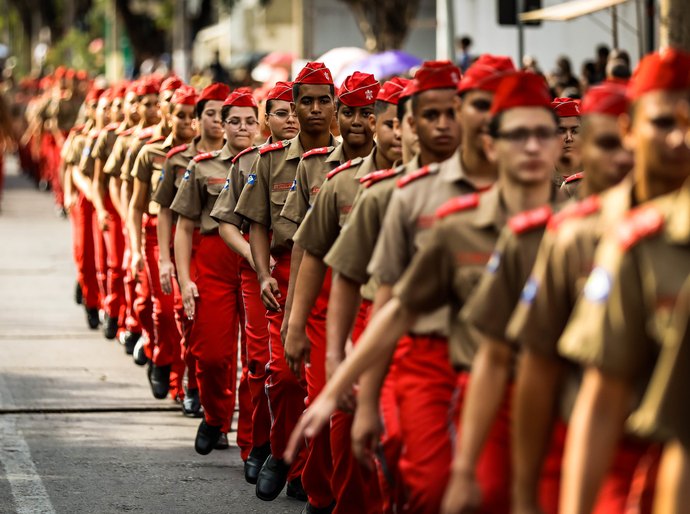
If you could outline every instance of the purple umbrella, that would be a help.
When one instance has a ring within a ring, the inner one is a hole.
[[[355,71],[358,71],[372,74],[378,79],[384,79],[393,76],[406,74],[410,69],[420,65],[423,61],[415,56],[400,50],[391,50],[371,55],[350,65],[339,74],[337,82],[341,83],[349,75]]]

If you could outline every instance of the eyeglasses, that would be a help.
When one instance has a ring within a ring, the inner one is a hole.
[[[243,123],[245,127],[249,128],[253,127],[258,124],[257,120],[253,118],[243,120],[239,118],[232,118],[224,120],[224,123],[228,124],[235,128],[240,127]]]
[[[269,116],[273,116],[282,121],[284,121],[291,117],[295,118],[297,117],[296,113],[284,110],[279,110],[275,112],[268,113]]]
[[[516,129],[512,131],[504,132],[500,132],[495,136],[500,139],[504,139],[516,145],[525,145],[530,138],[534,137],[541,145],[556,137],[558,133],[555,129],[544,127],[539,127],[532,130],[528,129]]]

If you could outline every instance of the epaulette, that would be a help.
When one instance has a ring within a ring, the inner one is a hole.
[[[306,152],[302,155],[302,159],[304,159],[317,155],[322,155],[327,154],[334,150],[335,147],[331,146],[327,147],[314,148]]]
[[[591,215],[599,211],[601,207],[601,201],[599,195],[593,194],[584,199],[566,207],[559,212],[553,215],[548,224],[548,230],[556,230],[565,220],[575,218],[583,218]]]
[[[329,180],[336,176],[338,174],[343,171],[359,164],[364,160],[360,157],[350,160],[340,165],[327,174],[326,179]]]
[[[396,176],[402,172],[402,168],[392,168],[388,169],[375,171],[366,175],[360,179],[360,183],[364,185],[365,188],[368,188],[377,183],[388,178]]]
[[[100,130],[96,128],[93,128],[89,131],[88,136],[93,138],[97,137],[100,132]]]
[[[515,234],[521,234],[545,226],[551,218],[553,212],[550,205],[546,205],[541,207],[518,214],[514,216],[509,220],[508,224]]]
[[[79,125],[73,126],[70,132],[75,132],[73,133],[79,132],[83,130],[85,126],[85,124],[83,124]]]
[[[405,176],[398,180],[397,185],[398,188],[402,188],[415,181],[419,179],[430,175],[438,171],[439,167],[437,163],[427,165]]]
[[[214,150],[216,151],[207,152],[199,154],[194,157],[193,156],[193,161],[197,163],[206,160],[214,158],[218,156],[223,151],[221,150]]]
[[[123,136],[128,136],[132,134],[135,131],[136,127],[132,127],[130,128],[125,130],[119,133],[118,135]]]
[[[231,162],[234,164],[239,158],[248,153],[254,151],[258,147],[254,146],[251,146],[239,152],[235,157],[234,156]]]
[[[113,131],[117,129],[120,125],[120,123],[118,122],[113,122],[104,127],[105,132],[106,131]]]
[[[454,198],[450,200],[437,209],[435,214],[436,218],[440,219],[452,214],[472,209],[476,209],[479,205],[480,201],[480,193],[471,193]]]
[[[269,152],[270,152],[287,147],[289,144],[289,140],[282,140],[284,141],[279,141],[265,146],[260,149],[260,154],[263,155]]]
[[[181,152],[186,150],[190,146],[187,144],[183,144],[173,148],[166,154],[166,158],[169,159],[173,156]]]
[[[569,183],[580,180],[584,177],[584,173],[583,172],[579,172],[565,178],[564,183]]]
[[[141,130],[137,135],[138,139],[141,140],[147,139],[151,137],[152,136],[154,131],[154,127],[152,126],[153,127],[148,127]]]
[[[166,137],[161,135],[152,139],[145,143],[147,144],[147,145],[156,143],[162,141],[166,139]]]
[[[643,239],[655,235],[660,231],[664,225],[664,217],[654,206],[643,206],[638,208],[631,210],[619,226],[617,230],[617,239],[623,250],[628,250]]]

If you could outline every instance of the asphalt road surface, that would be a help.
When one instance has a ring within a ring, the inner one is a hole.
[[[104,340],[101,331],[88,330],[83,310],[73,302],[75,275],[71,251],[69,221],[55,217],[51,194],[38,192],[28,180],[16,175],[16,162],[8,158],[8,172],[0,215],[0,513],[91,514],[130,512],[139,513],[300,513],[304,505],[282,495],[270,504],[255,498],[254,487],[244,481],[242,463],[231,433],[231,449],[200,457],[192,448],[198,420],[184,418],[172,400],[156,401],[151,395],[144,369],[133,364],[118,343]]]

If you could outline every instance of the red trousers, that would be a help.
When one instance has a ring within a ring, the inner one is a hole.
[[[182,385],[184,366],[180,351],[181,337],[175,322],[174,305],[173,296],[164,294],[161,289],[158,264],[160,253],[157,236],[157,218],[144,215],[143,224],[145,237],[142,245],[143,249],[147,276],[149,282],[152,302],[153,342],[152,363],[157,366],[171,366],[170,383],[170,394],[171,398],[184,396]]]
[[[239,264],[245,312],[245,319],[247,366],[247,383],[249,388],[252,407],[251,424],[251,447],[260,447],[270,442],[270,434],[271,420],[265,388],[267,375],[265,370],[269,360],[269,334],[265,308],[261,300],[259,284],[256,273],[245,259],[240,258]]]
[[[306,396],[306,384],[299,380],[286,364],[280,331],[282,323],[290,273],[290,254],[286,252],[275,256],[276,263],[272,276],[277,281],[281,296],[278,300],[282,309],[278,312],[266,311],[269,333],[269,362],[267,370],[266,388],[271,416],[270,442],[272,455],[277,459],[282,459],[289,438],[304,408],[304,400]],[[306,454],[303,450],[292,465],[288,475],[289,481],[301,475]]]
[[[92,218],[92,235],[94,242],[94,252],[96,272],[99,294],[99,308],[104,310],[105,300],[108,294],[107,277],[107,252],[104,234],[99,228],[97,214],[94,208]]]
[[[438,513],[449,477],[457,419],[454,415],[454,399],[458,375],[450,365],[447,338],[428,336],[406,336],[400,342],[397,363],[397,379],[395,390],[400,416],[400,425],[403,448],[399,463],[400,470],[408,495],[406,512],[421,513]]]
[[[204,409],[206,422],[210,425],[219,426],[224,433],[229,431],[235,405],[237,373],[237,360],[239,311],[242,307],[237,304],[239,281],[238,256],[228,248],[220,237],[216,235],[202,235],[196,257],[197,277],[196,283],[199,295],[196,301],[196,313],[190,341],[190,350],[196,361],[196,375],[201,403]]]
[[[331,416],[330,433],[330,438],[333,467],[331,486],[337,503],[333,513],[341,514],[356,513],[377,514],[381,513],[383,508],[380,485],[376,468],[373,462],[371,470],[361,465],[354,457],[352,450],[351,432],[353,417],[351,413],[338,410]],[[352,333],[352,338],[355,344],[364,329],[368,320],[371,303],[365,300],[361,304]]]
[[[72,208],[70,214],[73,231],[73,251],[77,272],[77,279],[82,289],[83,303],[86,308],[96,308],[100,307],[98,281],[96,268],[95,247],[93,225],[93,216],[94,212],[93,205],[80,193],[75,204]]]
[[[118,325],[124,328],[126,315],[126,307],[124,287],[124,274],[123,265],[124,247],[125,243],[122,228],[121,220],[110,198],[107,195],[104,204],[110,218],[108,229],[103,233],[107,254],[107,295],[105,301],[104,307],[106,314],[110,317],[118,319]]]
[[[56,205],[62,206],[64,202],[64,193],[60,175],[61,155],[60,157],[61,150],[52,134],[48,132],[43,132],[40,142],[40,147],[41,161],[39,162],[41,179],[49,183],[54,196]]]
[[[397,347],[382,386],[379,403],[380,412],[384,430],[381,439],[381,451],[377,459],[377,466],[383,499],[383,512],[389,514],[401,511],[406,502],[406,493],[403,480],[400,472],[399,463],[403,445],[402,440],[400,422],[400,415],[396,397],[397,371],[397,364],[398,356],[407,352],[402,339]]]

